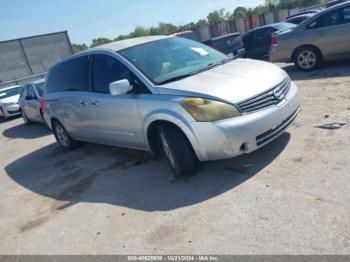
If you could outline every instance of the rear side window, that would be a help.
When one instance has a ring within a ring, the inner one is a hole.
[[[309,24],[307,28],[310,29],[314,29],[327,27],[350,23],[350,7],[344,7],[346,8],[341,8],[334,11],[328,13],[320,17]]]
[[[52,69],[51,69],[47,83],[47,92],[49,93],[53,92],[70,91],[89,91],[89,56],[82,56],[62,63]]]

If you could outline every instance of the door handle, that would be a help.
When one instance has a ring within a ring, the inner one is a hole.
[[[94,100],[90,102],[92,103],[91,104],[95,106],[99,106],[100,104],[98,101]]]
[[[80,104],[80,105],[85,106],[86,104],[86,102],[85,101],[81,101]]]

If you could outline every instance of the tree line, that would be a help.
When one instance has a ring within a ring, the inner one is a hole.
[[[113,39],[105,38],[97,38],[92,40],[90,47],[94,47],[115,41],[137,37],[155,35],[167,35],[175,32],[193,29],[206,24],[212,25],[228,20],[233,20],[237,17],[251,16],[284,9],[290,9],[298,7],[301,8],[325,3],[327,0],[265,0],[265,3],[254,8],[238,7],[231,12],[224,9],[216,10],[209,13],[206,19],[201,19],[196,22],[192,22],[187,24],[178,26],[170,23],[159,23],[158,26],[153,26],[148,28],[140,26],[136,27],[134,31],[125,35],[120,35]],[[73,50],[75,52],[81,52],[89,47],[85,44],[72,44]]]

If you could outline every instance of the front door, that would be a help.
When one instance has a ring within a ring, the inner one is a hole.
[[[40,103],[39,98],[36,94],[32,85],[28,85],[27,88],[27,94],[25,98],[24,105],[24,110],[26,114],[27,117],[31,120],[35,121],[39,121],[41,120],[40,107]]]
[[[117,96],[111,96],[109,89],[109,83],[116,81],[126,79],[135,87],[139,82],[135,80],[134,75],[119,61],[114,57],[102,54],[95,54],[93,60],[92,70],[93,76],[93,90],[89,94],[89,115],[93,126],[96,131],[95,136],[96,143],[98,142],[121,146],[136,148],[144,148],[145,144],[142,131],[142,124],[139,117],[138,105],[137,101],[139,94],[134,92]]]

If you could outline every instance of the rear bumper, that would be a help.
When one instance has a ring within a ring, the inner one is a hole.
[[[46,125],[48,128],[52,130],[51,119],[48,112],[47,111],[43,111],[43,116],[42,114],[43,118],[43,121]]]
[[[270,61],[275,63],[280,62],[292,62],[292,53],[293,51],[289,49],[284,49],[280,47],[282,46],[272,46],[269,53],[269,57]]]
[[[243,154],[252,152],[272,141],[282,134],[287,127],[296,119],[300,111],[300,102],[297,87],[293,84],[286,98],[280,102],[277,106],[272,106],[266,109],[244,115],[236,118],[207,123],[199,122],[191,122],[192,133],[196,135],[194,138],[190,139],[193,147],[200,161],[217,160],[231,158]]]

